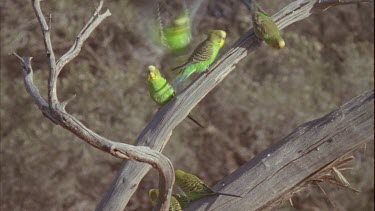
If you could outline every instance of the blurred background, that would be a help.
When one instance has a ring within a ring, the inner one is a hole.
[[[300,124],[323,116],[352,98],[374,87],[374,20],[373,3],[335,7],[296,23],[281,31],[287,47],[276,51],[264,45],[254,53],[241,60],[234,71],[199,103],[192,113],[200,121],[209,126],[210,130],[200,128],[188,120],[183,121],[173,132],[171,139],[163,152],[171,159],[175,167],[196,174],[211,186],[265,149],[287,135]],[[22,56],[33,56],[34,79],[43,96],[47,96],[47,65],[41,31],[29,1],[6,0],[0,5],[1,29],[1,107],[1,210],[93,210],[107,190],[122,161],[92,147],[63,129],[53,124],[42,115],[24,88],[19,61],[8,54],[15,51]],[[152,29],[155,24],[155,4],[145,0],[114,0],[105,2],[104,9],[109,8],[112,14],[94,32],[85,44],[79,56],[65,67],[58,82],[58,94],[60,99],[65,99],[77,93],[75,100],[69,104],[67,110],[91,129],[109,139],[132,144],[157,109],[147,92],[147,65],[156,65],[168,79],[174,78],[168,71],[173,65],[173,56],[162,46],[154,42]],[[334,204],[335,209],[318,188],[299,193],[293,197],[295,209],[286,202],[273,209],[282,210],[374,210],[374,143],[370,142],[365,148],[354,152],[356,159],[352,163],[353,170],[343,172],[352,186],[361,192],[356,193],[328,184],[322,185]],[[193,47],[205,39],[206,33],[214,28],[227,31],[226,43],[222,50],[223,54],[245,32],[251,27],[250,15],[240,0],[206,0],[201,4],[192,21],[193,35],[192,43]],[[76,36],[93,13],[97,0],[42,1],[42,8],[45,14],[52,14],[52,40],[57,59],[68,50]],[[125,210],[151,210],[151,205],[147,191],[158,186],[157,171],[151,170],[141,183]],[[161,17],[166,25],[183,7],[181,0],[161,9]],[[270,14],[277,12],[291,1],[264,0],[259,3]],[[196,3],[191,0],[185,0],[192,11]]]

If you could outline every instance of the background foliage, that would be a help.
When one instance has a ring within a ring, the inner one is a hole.
[[[365,4],[337,7],[292,25],[282,32],[287,45],[283,50],[275,51],[265,46],[242,60],[234,71],[193,110],[193,115],[209,127],[201,130],[187,119],[177,127],[164,151],[177,168],[197,174],[211,185],[230,173],[273,143],[285,136],[301,123],[320,117],[364,91],[374,87],[374,20],[373,5]],[[8,54],[15,51],[22,55],[33,56],[36,83],[46,97],[47,66],[40,29],[29,2],[18,0],[5,0],[1,7],[1,108],[1,210],[93,210],[109,186],[112,179],[120,166],[121,161],[97,150],[47,120],[32,102],[23,85],[19,62]],[[170,58],[165,51],[151,42],[148,24],[156,17],[152,15],[155,6],[148,1],[114,0],[105,4],[113,13],[92,35],[77,58],[64,69],[58,85],[60,100],[77,93],[76,99],[68,107],[68,111],[84,122],[88,127],[108,138],[132,144],[139,133],[151,118],[157,108],[148,96],[146,85],[146,66],[152,64],[159,66],[165,75],[171,66]],[[223,47],[223,52],[251,27],[249,13],[239,0],[210,1],[203,4],[194,20],[194,46],[205,38],[205,33],[212,29],[222,29],[228,32],[227,44]],[[358,150],[355,154],[357,158],[353,163],[354,170],[343,172],[353,186],[362,192],[355,193],[328,185],[323,186],[338,210],[374,210],[374,180],[374,145],[370,142],[365,150]],[[53,13],[52,41],[57,56],[61,56],[70,46],[75,36],[79,32],[94,10],[94,1],[52,0],[42,2],[44,14]],[[292,199],[298,210],[332,210],[331,205],[320,191],[313,189],[298,194]],[[153,169],[143,180],[126,210],[150,210],[151,206],[147,193],[148,189],[157,187],[156,173]],[[271,15],[291,1],[275,1],[267,0],[260,3]],[[276,209],[293,210],[287,202]]]

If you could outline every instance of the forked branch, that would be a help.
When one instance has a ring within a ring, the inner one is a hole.
[[[177,98],[160,108],[153,118],[137,138],[136,145],[144,145],[149,146],[156,150],[162,150],[167,143],[172,131],[206,95],[228,75],[235,67],[238,62],[248,54],[256,50],[261,45],[256,37],[252,28],[236,41],[228,52],[212,65],[209,69],[210,74],[203,74],[182,92],[178,94]],[[135,191],[138,184],[150,169],[150,167],[142,164],[130,161],[126,161],[114,179],[111,187],[99,205],[97,210],[124,210],[127,203]],[[338,5],[347,4],[349,1],[333,0],[296,0],[285,7],[272,17],[275,20],[279,28],[284,28],[296,22],[306,18],[312,14],[324,11],[330,7]],[[350,3],[367,2],[359,0],[357,1],[350,1]]]
[[[66,53],[56,62],[50,36],[50,25],[48,25],[40,6],[40,0],[34,0],[32,1],[35,14],[38,19],[43,35],[46,53],[48,60],[49,77],[48,82],[48,102],[42,97],[38,89],[33,82],[33,71],[31,63],[32,57],[23,58],[15,53],[13,53],[21,62],[22,70],[24,78],[24,83],[27,90],[34,102],[46,117],[56,124],[66,129],[84,141],[97,148],[114,156],[119,158],[132,160],[149,164],[158,170],[159,174],[159,187],[161,191],[159,196],[158,203],[155,207],[155,210],[163,210],[165,211],[169,209],[169,199],[172,192],[172,187],[174,183],[174,173],[173,166],[169,159],[156,150],[153,150],[146,146],[134,146],[109,140],[97,134],[89,129],[73,116],[66,112],[65,108],[70,100],[60,103],[57,96],[57,78],[64,65],[74,59],[79,53],[84,42],[90,35],[93,31],[103,20],[111,15],[108,9],[104,14],[100,14],[100,10],[103,4],[103,0],[100,3],[94,14],[79,34],[68,52]]]

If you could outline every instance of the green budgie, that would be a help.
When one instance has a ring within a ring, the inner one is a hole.
[[[247,7],[250,11],[252,15],[252,19],[254,27],[254,31],[257,37],[265,42],[266,44],[275,49],[280,49],[284,47],[285,46],[285,42],[281,36],[278,28],[274,21],[258,6],[254,0],[251,2],[256,5],[255,6],[251,6],[247,0],[242,0],[242,1]]]
[[[188,9],[184,3],[185,9],[176,18],[172,20],[170,25],[166,27],[163,26],[163,22],[161,17],[160,4],[159,0],[155,1],[156,5],[156,9],[158,25],[158,30],[155,30],[158,32],[156,38],[156,43],[160,43],[166,47],[174,54],[181,54],[187,50],[191,42],[192,38],[191,34],[190,19]]]
[[[188,47],[191,42],[192,38],[191,35],[190,20],[188,14],[185,12],[172,21],[171,26],[168,27],[162,30],[163,35],[162,38],[162,43],[171,50],[171,52],[175,54],[181,52],[182,52]]]
[[[240,197],[240,196],[229,194],[224,193],[216,192],[211,189],[201,180],[196,176],[185,172],[181,170],[176,170],[175,173],[175,180],[177,185],[186,195],[190,200],[194,200],[210,196],[219,195],[223,195],[235,197]]]
[[[221,47],[225,44],[226,32],[221,30],[212,30],[209,35],[207,39],[198,45],[189,58],[187,62],[173,69],[174,70],[182,70],[181,74],[178,77],[173,84],[172,87],[176,87],[179,83],[187,79],[192,73],[197,72],[197,73],[205,71],[209,65],[213,63]]]
[[[170,85],[166,80],[166,79],[162,77],[159,71],[156,67],[152,65],[148,67],[149,72],[148,77],[148,87],[149,93],[152,99],[160,106],[161,106],[167,103],[174,95],[174,91]]]
[[[170,199],[170,204],[169,211],[182,211],[182,207],[179,202],[175,197],[174,194],[173,194]],[[159,190],[157,189],[150,189],[149,194],[150,199],[151,197],[152,205],[154,206],[156,205],[158,196],[159,196]]]
[[[172,99],[174,95],[174,90],[167,81],[164,77],[162,77],[158,69],[154,66],[150,65],[148,68],[149,71],[148,76],[148,87],[149,93],[152,99],[160,106],[164,105]],[[187,117],[199,126],[203,128],[205,127],[202,125],[197,121],[189,115]]]
[[[182,208],[186,207],[186,205],[192,200],[188,200],[190,199],[186,196],[182,194],[172,194],[172,196],[176,198],[176,199],[179,203]]]

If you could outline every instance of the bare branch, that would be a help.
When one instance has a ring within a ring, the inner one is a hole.
[[[156,150],[162,150],[167,143],[173,129],[184,119],[200,100],[218,84],[234,69],[236,64],[249,53],[255,51],[261,44],[251,29],[240,38],[222,58],[209,67],[209,74],[203,74],[173,100],[159,109],[147,126],[143,130],[137,139],[136,145],[140,145],[149,146]],[[97,210],[124,210],[127,203],[135,191],[139,183],[150,169],[147,165],[137,163],[130,161],[126,161],[114,179],[112,185],[98,206]],[[279,27],[283,28],[308,17],[312,14],[324,11],[330,6],[341,5],[337,0],[327,0],[323,2],[318,0],[298,0],[289,4],[276,14],[273,17]]]
[[[232,198],[223,196],[207,198],[192,203],[183,210],[241,210],[244,206],[249,210],[260,210],[268,208],[272,204],[283,198],[290,193],[298,192],[301,188],[310,183],[315,184],[325,181],[354,191],[343,178],[342,173],[340,178],[335,178],[337,171],[345,164],[352,159],[348,154],[365,143],[374,140],[374,90],[369,90],[356,97],[325,116],[303,124],[283,139],[271,146],[243,165],[230,175],[215,185],[212,189],[219,192],[239,193],[243,198]]]
[[[84,141],[93,146],[116,157],[123,159],[128,159],[149,164],[158,170],[159,174],[159,183],[160,193],[157,204],[154,209],[166,211],[169,209],[169,199],[172,193],[172,189],[174,182],[174,173],[173,166],[169,159],[156,150],[153,150],[145,146],[134,146],[109,140],[99,135],[92,131],[71,115],[66,112],[65,107],[71,99],[61,103],[58,101],[56,88],[58,74],[63,66],[77,56],[84,42],[95,28],[107,17],[111,15],[108,9],[103,15],[99,15],[99,11],[103,4],[102,0],[99,6],[92,17],[80,33],[72,47],[62,58],[59,62],[56,68],[55,58],[50,37],[50,26],[48,26],[44,16],[40,7],[40,0],[33,0],[33,7],[42,30],[45,46],[47,53],[49,68],[48,91],[48,103],[46,102],[33,82],[33,73],[31,63],[31,57],[23,58],[17,54],[13,53],[21,62],[25,85],[28,92],[37,106],[48,119],[66,129]]]
[[[18,55],[19,54],[13,53],[21,62],[22,71],[24,79],[24,83],[27,91],[29,93],[32,98],[34,102],[42,112],[44,116],[45,116],[53,122],[53,123],[58,124],[58,122],[50,113],[49,106],[45,99],[41,96],[39,91],[33,82],[33,71],[31,63],[32,57],[29,57],[23,58]]]
[[[90,19],[77,36],[72,46],[57,62],[57,75],[59,75],[63,67],[77,56],[81,50],[82,46],[87,39],[90,35],[95,29],[103,20],[111,15],[110,11],[106,9],[106,12],[102,14],[99,14],[103,4],[103,0],[101,0],[99,5]]]
[[[49,77],[48,90],[48,98],[49,106],[53,108],[53,104],[58,103],[58,100],[56,90],[56,85],[57,79],[56,68],[55,57],[52,46],[50,35],[50,30],[40,7],[40,0],[33,0],[33,8],[36,16],[39,22],[42,32],[43,35],[46,52],[47,58],[49,59],[48,64],[50,72]]]

